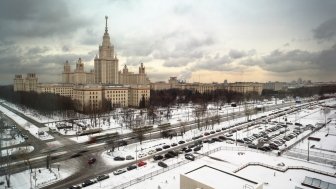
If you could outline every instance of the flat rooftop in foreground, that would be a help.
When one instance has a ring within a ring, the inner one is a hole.
[[[242,188],[246,185],[251,186],[254,188],[258,188],[259,184],[258,182],[236,175],[232,173],[226,172],[216,168],[205,165],[184,174],[187,177],[196,181],[204,184],[210,187],[211,188],[219,189],[228,188]]]

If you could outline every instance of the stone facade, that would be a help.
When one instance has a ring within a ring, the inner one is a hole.
[[[69,84],[89,84],[94,83],[94,73],[92,69],[90,72],[85,72],[84,69],[84,64],[81,59],[82,58],[79,58],[76,64],[76,67],[74,71],[72,73],[71,68],[71,67],[68,61],[66,61],[64,65],[64,69],[62,75],[62,83]]]
[[[38,79],[35,73],[28,73],[25,79],[22,75],[15,75],[14,82],[14,91],[25,91],[27,92],[32,91],[36,91],[37,87],[37,83]]]
[[[199,82],[191,83],[179,82],[176,77],[170,77],[168,83],[162,81],[153,83],[151,83],[151,89],[154,90],[163,90],[172,89],[189,90],[196,91],[200,93],[203,93],[213,91],[217,89],[225,89],[231,91],[239,92],[241,93],[256,92],[260,95],[262,93],[263,85],[262,83],[250,82],[244,82],[228,83],[224,84],[212,83],[197,83]]]
[[[141,63],[138,74],[134,74],[133,72],[128,72],[127,66],[125,66],[123,72],[118,72],[118,59],[114,52],[114,46],[111,44],[107,26],[107,16],[106,21],[105,32],[103,36],[103,40],[102,45],[99,46],[99,54],[94,59],[94,69],[89,72],[85,72],[84,65],[80,57],[76,63],[76,67],[73,72],[68,61],[65,62],[62,77],[62,83],[42,84],[44,83],[37,84],[37,78],[35,74],[28,74],[26,78],[23,78],[22,75],[16,75],[14,79],[14,91],[35,91],[39,93],[51,93],[69,97],[75,102],[77,110],[83,111],[99,109],[101,108],[107,103],[113,107],[117,107],[138,106],[143,97],[148,100],[150,96],[150,82],[146,74],[144,65]]]
[[[287,83],[285,82],[268,82],[263,85],[263,89],[267,89],[276,91],[285,90],[287,89]]]
[[[119,84],[127,84],[127,85],[131,84],[148,85],[150,84],[150,82],[145,72],[145,68],[143,64],[142,62],[139,68],[139,72],[140,73],[136,74],[132,72],[129,72],[127,66],[125,65],[122,71],[119,71]]]

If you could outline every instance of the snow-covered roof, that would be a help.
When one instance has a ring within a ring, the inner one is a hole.
[[[206,185],[212,188],[217,189],[222,189],[224,185],[228,187],[229,188],[242,188],[246,185],[251,186],[255,188],[260,185],[258,182],[239,176],[233,173],[226,172],[216,168],[210,166],[204,165],[200,167],[186,173],[183,175],[191,179]]]

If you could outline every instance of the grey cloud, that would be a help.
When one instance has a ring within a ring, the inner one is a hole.
[[[62,46],[62,51],[65,52],[69,52],[70,51],[70,47],[66,45]]]
[[[0,8],[0,25],[5,27],[0,27],[0,33],[2,37],[11,38],[15,40],[22,38],[22,35],[24,38],[37,37],[48,37],[57,34],[57,36],[64,36],[69,34],[73,34],[77,29],[84,26],[88,21],[82,17],[80,19],[78,14],[70,14],[70,10],[63,1],[58,1],[46,0],[42,1],[34,0],[27,0],[23,1],[19,0],[2,0]]]
[[[325,41],[332,40],[330,39],[336,40],[335,38],[336,36],[336,17],[333,18],[328,20],[324,22],[315,29],[313,31],[314,37],[319,40]]]
[[[246,51],[231,49],[229,52],[229,56],[233,59],[238,59],[248,56],[254,55],[257,52],[254,50]]]
[[[322,70],[332,71],[336,72],[336,44],[329,49],[324,50],[318,55],[316,59],[316,63],[319,69]]]
[[[28,48],[28,50],[26,54],[31,55],[44,53],[50,50],[48,47],[44,46],[45,47],[36,47]]]
[[[220,56],[216,55],[215,57],[208,57],[203,60],[196,63],[192,68],[193,70],[197,70],[201,69],[213,71],[230,71],[235,69],[235,66],[232,65],[232,60],[228,55]]]

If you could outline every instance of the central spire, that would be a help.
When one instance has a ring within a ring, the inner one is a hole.
[[[108,16],[105,16],[106,21],[105,30],[106,34],[108,31],[107,22]]]

